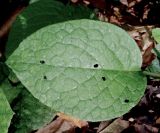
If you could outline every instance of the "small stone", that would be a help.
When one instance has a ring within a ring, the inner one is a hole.
[[[152,110],[148,110],[149,113],[154,113],[154,111]]]
[[[135,120],[135,119],[131,117],[131,118],[128,119],[129,122],[134,122]]]
[[[160,99],[160,94],[157,94],[156,97]]]

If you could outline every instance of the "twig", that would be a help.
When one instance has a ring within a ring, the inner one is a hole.
[[[143,75],[144,74],[148,76],[149,76],[156,78],[160,78],[160,73],[155,73],[147,71],[143,71]]]

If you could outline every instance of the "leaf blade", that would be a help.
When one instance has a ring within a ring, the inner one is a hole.
[[[85,120],[96,121],[110,119],[122,115],[134,106],[138,102],[139,98],[143,94],[146,84],[146,78],[141,74],[140,69],[142,61],[140,51],[134,41],[121,29],[113,25],[91,20],[76,20],[46,27],[40,30],[25,40],[8,60],[7,63],[11,67],[18,77],[34,96],[39,99],[48,106],[65,113]],[[125,98],[130,100],[130,103],[124,104]],[[122,93],[124,95],[123,99],[119,99]],[[32,51],[31,46],[37,48]],[[46,63],[41,64],[42,59]],[[18,61],[17,57],[21,57]],[[80,110],[83,109],[83,112]]]
[[[0,122],[1,132],[6,133],[8,133],[8,129],[13,115],[14,114],[11,109],[9,104],[2,90],[2,88],[0,88]]]
[[[40,101],[35,98],[34,98],[32,94],[27,91],[26,88],[23,87],[23,89],[19,95],[18,99],[16,103],[13,107],[15,114],[13,118],[13,123],[11,127],[14,129],[15,129],[15,133],[27,133],[40,128],[43,126],[47,125],[54,117],[56,113],[55,112],[55,111],[41,103]]]

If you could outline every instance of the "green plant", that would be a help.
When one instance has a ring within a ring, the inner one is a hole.
[[[142,96],[146,85],[146,78],[141,74],[140,69],[142,61],[140,51],[135,42],[121,29],[111,24],[90,20],[84,20],[70,21],[45,27],[39,30],[24,40],[12,55],[8,58],[7,64],[13,71],[28,90],[39,100],[46,105],[56,110],[85,120],[96,121],[110,119],[121,115],[126,112],[138,102],[140,97]],[[125,103],[126,98],[130,102]],[[120,39],[122,35],[124,39]]]
[[[146,78],[141,71],[142,58],[139,48],[135,42],[125,31],[118,27],[111,24],[102,22],[95,20],[94,13],[86,7],[78,6],[77,7],[69,5],[65,6],[62,3],[52,0],[34,2],[23,12],[19,15],[12,28],[7,45],[6,55],[7,59],[6,64],[9,66],[7,76],[2,78],[3,83],[0,87],[4,92],[0,93],[5,97],[3,103],[9,111],[10,113],[5,114],[7,117],[4,128],[4,133],[6,133],[13,113],[9,106],[8,101],[12,104],[13,100],[19,101],[12,108],[18,121],[14,121],[13,127],[16,129],[16,133],[29,132],[38,128],[50,121],[56,112],[62,112],[84,120],[93,121],[97,121],[106,120],[121,116],[137,104],[143,94],[146,87]],[[11,94],[7,93],[9,88],[14,92]],[[32,108],[37,105],[34,112]],[[25,117],[29,117],[30,118],[25,121]],[[3,115],[0,115],[0,119],[2,119]],[[38,122],[34,119],[38,117]],[[12,83],[15,89],[12,89]]]

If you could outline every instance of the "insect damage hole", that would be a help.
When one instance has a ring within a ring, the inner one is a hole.
[[[44,79],[47,79],[47,76],[43,76]]]
[[[94,64],[94,68],[98,68],[99,65],[98,64]]]
[[[129,99],[125,99],[124,101],[125,103],[129,103]]]
[[[106,77],[102,77],[102,80],[105,81],[106,81]]]
[[[42,64],[45,64],[45,61],[44,60],[40,60],[41,65]]]

